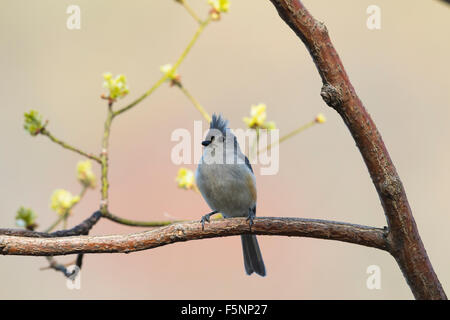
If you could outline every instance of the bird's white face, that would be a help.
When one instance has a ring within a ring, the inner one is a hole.
[[[238,151],[239,147],[235,143],[235,136],[227,129],[225,137],[220,130],[210,129],[205,139],[201,144],[205,147],[203,155],[203,159],[208,163],[224,164],[225,163],[232,163],[236,153],[240,155],[240,150]]]
[[[202,144],[204,146],[208,149],[223,148],[225,137],[220,130],[214,129],[210,129],[208,132],[206,137]]]

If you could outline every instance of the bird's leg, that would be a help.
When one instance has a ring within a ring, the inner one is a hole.
[[[249,221],[250,230],[251,232],[251,228],[253,224],[253,221],[256,215],[255,213],[255,209],[253,208],[249,208],[249,211],[248,216],[246,220],[247,221]]]
[[[218,211],[214,211],[210,213],[203,216],[202,216],[201,220],[202,226],[202,230],[204,230],[204,225],[206,220],[209,224],[210,220],[210,217],[215,214],[219,213]]]

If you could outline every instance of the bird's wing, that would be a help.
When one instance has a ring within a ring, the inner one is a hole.
[[[252,173],[254,173],[251,165],[248,158],[247,157],[246,155],[245,157],[245,163],[248,168],[249,168]]]

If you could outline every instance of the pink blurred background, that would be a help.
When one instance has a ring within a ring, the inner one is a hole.
[[[39,215],[38,223],[44,229],[57,217],[49,208],[50,194],[58,187],[77,193],[80,187],[75,178],[75,167],[80,157],[57,146],[44,137],[31,138],[22,128],[23,113],[31,108],[39,110],[49,122],[49,129],[58,137],[89,152],[99,152],[105,114],[105,101],[100,99],[103,72],[122,73],[128,77],[130,95],[116,105],[124,106],[144,92],[160,77],[159,66],[176,60],[196,29],[195,21],[174,1],[50,1],[3,0],[0,15],[0,87],[2,124],[0,128],[1,227],[14,227],[15,212],[21,205],[32,207]],[[314,127],[281,145],[279,174],[272,176],[258,176],[258,216],[288,216],[335,220],[382,227],[386,224],[379,200],[358,150],[340,117],[323,102],[320,96],[321,81],[307,50],[295,35],[279,17],[270,1],[234,1],[222,21],[209,25],[179,70],[185,85],[210,113],[221,112],[230,119],[231,127],[243,127],[242,117],[249,115],[251,103],[267,103],[269,120],[274,120],[283,134],[311,120],[321,111],[328,119],[326,124]],[[445,289],[450,289],[449,231],[450,193],[449,52],[450,7],[438,1],[315,1],[303,1],[315,17],[325,23],[355,88],[377,124],[402,179],[426,249]],[[259,236],[268,274],[265,278],[245,276],[239,237],[186,242],[137,253],[89,255],[85,257],[80,290],[68,290],[62,273],[38,270],[47,264],[44,258],[0,256],[0,298],[57,299],[214,299],[409,299],[413,297],[394,259],[386,252],[344,243],[314,239]],[[198,219],[209,210],[203,199],[194,192],[178,189],[174,180],[179,166],[172,164],[170,135],[175,128],[192,129],[194,120],[202,120],[201,116],[179,90],[164,86],[133,110],[115,119],[112,130],[110,154],[111,210],[118,215],[139,220],[186,219]],[[98,208],[100,196],[98,189],[89,193],[70,218],[71,225],[77,224]],[[91,234],[129,233],[143,230],[100,221]],[[373,3],[381,7],[381,30],[368,30],[366,8]],[[66,9],[71,3],[81,7],[81,30],[68,30]],[[381,269],[381,290],[369,290],[366,286],[368,265],[378,265]],[[209,9],[205,1],[190,0],[191,5],[203,17]],[[70,262],[74,257],[59,257],[60,262]]]

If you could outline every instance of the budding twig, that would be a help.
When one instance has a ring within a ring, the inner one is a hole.
[[[50,232],[63,221],[66,221],[68,217],[68,213],[79,203],[86,193],[87,189],[88,189],[86,185],[85,187],[83,184],[81,192],[80,191],[79,196],[80,200],[74,203],[68,208],[66,213],[59,216],[57,220],[49,227],[43,232],[49,233]],[[64,228],[65,230],[67,226],[67,225],[65,223]]]
[[[202,22],[202,21],[195,12],[187,3],[185,0],[175,0],[178,2],[183,6],[186,10],[197,22],[197,23],[201,24]]]
[[[208,123],[211,122],[211,117],[201,105],[190,93],[185,87],[184,85],[180,84],[181,85],[177,86],[191,102],[193,105],[201,114]]]
[[[90,159],[95,161],[99,163],[101,162],[100,158],[97,157],[91,154],[89,154],[62,141],[53,136],[46,128],[43,128],[40,132],[40,134],[47,136],[50,140],[58,144],[64,148],[70,150]]]
[[[312,121],[294,130],[283,136],[277,141],[272,144],[269,144],[266,148],[258,150],[258,154],[265,151],[268,151],[273,147],[296,135],[313,126],[316,124],[316,121]]]
[[[153,93],[157,89],[166,81],[170,78],[168,74],[164,74],[152,87],[137,99],[121,109],[118,110],[113,113],[114,117],[119,115],[129,110],[138,104]],[[178,59],[173,67],[174,70],[178,69],[178,68],[184,60],[194,45],[197,41],[199,37],[204,30],[206,26],[210,23],[211,19],[209,16],[206,20],[201,22],[194,35]]]
[[[122,218],[113,214],[109,212],[104,212],[106,213],[102,213],[103,217],[120,224],[129,226],[144,227],[158,227],[170,225],[174,223],[180,222],[182,221],[173,221],[175,220],[169,221],[139,221],[128,219]]]

